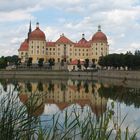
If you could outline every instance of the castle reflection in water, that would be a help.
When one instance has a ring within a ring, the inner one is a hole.
[[[70,106],[74,104],[80,105],[80,106],[82,110],[85,106],[89,106],[94,114],[98,117],[103,114],[106,110],[107,106],[107,99],[104,98],[99,95],[99,90],[101,86],[101,84],[93,82],[83,81],[74,81],[70,80],[66,81],[56,80],[49,80],[51,81],[35,82],[19,82],[19,88],[20,86],[19,95],[20,101],[26,105],[29,103],[31,98],[29,97],[33,96],[34,101],[34,105],[37,109],[31,113],[36,116],[41,116],[39,115],[43,114],[44,110],[46,104],[56,104],[60,111],[62,111],[66,109]],[[108,85],[103,85],[106,86]]]

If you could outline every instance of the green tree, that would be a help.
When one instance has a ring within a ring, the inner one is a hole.
[[[96,67],[95,60],[96,59],[92,59],[92,68],[95,68]]]
[[[44,58],[39,58],[38,63],[38,65],[40,68],[43,67]]]
[[[39,82],[37,88],[41,93],[43,90],[43,86],[42,82]]]
[[[0,59],[0,69],[2,69],[6,68],[7,64],[7,60],[3,55]]]
[[[27,61],[27,65],[28,67],[32,66],[32,57],[29,57]]]
[[[87,59],[89,58],[85,59],[84,67],[87,69],[89,66],[89,59]]]
[[[79,59],[77,65],[77,66],[80,71],[81,69],[81,64]]]

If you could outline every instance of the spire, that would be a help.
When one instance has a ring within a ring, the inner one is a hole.
[[[101,25],[98,25],[98,31],[101,32]]]
[[[30,23],[29,28],[29,32],[30,34],[32,30],[31,27],[31,20]]]
[[[28,39],[29,41],[29,36],[32,31],[31,26],[31,21],[30,21],[28,34]]]

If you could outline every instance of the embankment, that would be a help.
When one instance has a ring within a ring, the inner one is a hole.
[[[136,80],[140,80],[140,71],[126,71],[108,70],[90,71],[73,71],[71,72],[63,70],[43,70],[39,69],[41,70],[1,70],[0,73],[0,78],[31,78],[31,79],[35,78],[39,78],[43,79],[46,78],[63,79],[70,79],[68,78],[75,79],[87,79],[91,80],[95,78],[110,78],[121,79]]]

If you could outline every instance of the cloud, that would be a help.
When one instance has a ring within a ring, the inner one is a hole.
[[[52,2],[52,0],[39,0],[41,1],[33,0],[30,1],[26,0],[13,0],[12,2],[9,0],[3,0],[5,1],[0,0],[0,23],[4,26],[0,27],[1,31],[0,38],[0,48],[4,48],[6,45],[8,49],[13,45],[15,50],[20,46],[20,42],[22,42],[27,35],[28,29],[27,21],[32,20],[33,22],[37,19],[41,19],[41,25],[42,25],[41,29],[45,32],[47,40],[56,40],[62,32],[68,37],[74,41],[80,40],[82,33],[85,33],[87,40],[91,39],[92,35],[97,31],[97,25],[101,24],[103,32],[107,35],[110,46],[110,52],[123,52],[129,50],[139,49],[139,45],[140,15],[140,5],[139,0],[108,0],[104,1],[100,0],[86,0],[88,1],[82,0],[77,0],[73,1],[69,0],[56,0]],[[5,24],[12,27],[7,28]],[[11,53],[9,52],[11,55],[14,51],[11,50]],[[2,54],[0,51],[0,55],[4,54],[4,51]]]

